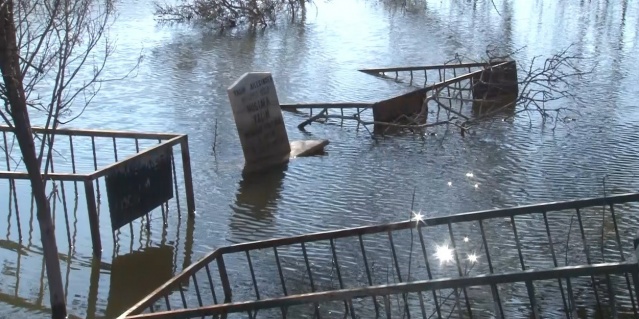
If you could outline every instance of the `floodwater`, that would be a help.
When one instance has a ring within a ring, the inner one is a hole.
[[[218,247],[241,242],[408,219],[414,189],[414,207],[428,217],[491,208],[604,195],[604,176],[606,194],[631,192],[638,188],[639,156],[638,65],[639,1],[543,1],[481,1],[425,1],[406,10],[376,1],[345,0],[316,3],[298,23],[282,23],[254,33],[234,32],[222,34],[201,27],[157,25],[151,0],[123,0],[118,3],[119,16],[111,32],[117,48],[108,65],[108,75],[116,77],[127,72],[142,53],[143,59],[136,77],[117,82],[106,82],[88,110],[68,127],[80,128],[188,133],[197,211],[195,222],[187,223],[183,186],[179,205],[170,203],[166,227],[162,227],[162,212],[153,212],[149,233],[138,223],[111,236],[109,215],[100,214],[103,249],[101,260],[93,260],[82,187],[78,192],[81,203],[74,208],[74,183],[66,185],[67,214],[57,200],[56,232],[70,315],[82,318],[112,318],[196,259]],[[271,71],[282,103],[378,101],[407,91],[408,87],[355,71],[360,68],[444,63],[457,53],[473,58],[482,58],[488,43],[513,51],[521,48],[516,58],[526,64],[535,56],[546,57],[569,46],[582,57],[578,67],[595,70],[570,89],[583,99],[551,104],[577,111],[566,124],[542,126],[537,115],[520,114],[513,120],[484,123],[473,136],[462,137],[456,132],[426,136],[424,140],[412,136],[390,137],[374,142],[364,129],[351,126],[313,124],[305,134],[295,128],[304,118],[285,112],[284,117],[290,139],[326,138],[331,141],[325,156],[293,160],[285,170],[264,176],[259,182],[243,181],[241,173],[243,158],[225,89],[246,71]],[[37,221],[31,216],[28,184],[17,182],[19,209],[16,213],[13,196],[0,198],[3,222],[0,226],[0,317],[47,317],[48,300]],[[88,138],[88,149],[75,151],[79,169],[89,172],[94,168]],[[114,160],[110,139],[97,146],[100,168]],[[121,146],[120,157],[135,151],[132,143]],[[71,167],[60,154],[56,171]],[[3,193],[9,194],[9,182],[2,182]],[[637,218],[626,217],[633,228]]]

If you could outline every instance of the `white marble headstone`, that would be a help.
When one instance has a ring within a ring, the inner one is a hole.
[[[270,72],[250,72],[245,74],[230,86],[227,90],[245,159],[245,165],[258,169],[288,161],[291,150],[280,107],[274,82]]]

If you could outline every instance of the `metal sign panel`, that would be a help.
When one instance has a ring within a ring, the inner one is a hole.
[[[105,177],[111,219],[112,229],[116,230],[138,218],[144,216],[165,202],[173,198],[173,183],[171,153],[171,147],[162,147],[133,158],[125,160],[124,164],[114,167]]]

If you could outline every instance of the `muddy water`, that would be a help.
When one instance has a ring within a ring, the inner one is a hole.
[[[80,203],[74,208],[74,183],[65,186],[68,210],[65,214],[60,200],[56,209],[56,224],[69,311],[80,318],[112,317],[193,260],[220,246],[252,240],[407,219],[412,193],[416,189],[415,207],[429,216],[555,200],[603,195],[603,176],[608,194],[637,190],[637,103],[639,75],[636,62],[639,24],[638,1],[496,1],[496,7],[483,1],[431,1],[406,9],[374,2],[351,0],[316,4],[301,23],[277,25],[260,32],[221,34],[197,27],[156,25],[150,1],[122,0],[112,34],[117,41],[117,51],[109,63],[109,75],[118,76],[134,65],[141,51],[144,57],[137,76],[121,82],[107,82],[89,110],[71,127],[188,133],[198,209],[195,224],[185,220],[183,192],[180,200],[181,216],[176,202],[170,204],[166,228],[160,211],[152,214],[150,232],[136,222],[132,232],[125,228],[111,239],[108,213],[100,216],[104,251],[100,260],[93,260],[82,186],[78,191]],[[301,118],[293,114],[284,114],[290,139],[328,138],[331,142],[326,156],[292,161],[284,171],[266,175],[258,183],[241,180],[242,154],[225,90],[242,72],[264,70],[273,72],[280,100],[285,103],[323,101],[376,101],[406,91],[408,87],[357,72],[357,68],[441,63],[458,53],[474,58],[483,56],[487,42],[512,50],[521,49],[516,59],[527,62],[537,55],[547,56],[570,45],[584,57],[579,66],[594,71],[573,89],[584,101],[564,101],[559,105],[577,111],[570,123],[541,127],[538,116],[522,114],[511,121],[487,123],[473,136],[462,138],[456,133],[432,135],[423,140],[410,136],[373,141],[363,129],[350,125],[311,125],[307,135],[295,129]],[[15,200],[7,196],[0,199],[4,215],[0,233],[0,313],[13,317],[44,317],[48,308],[37,223],[32,217],[28,185],[18,181],[18,213],[10,204]],[[85,171],[93,170],[89,139],[84,141],[85,148],[76,152],[78,166]],[[97,142],[98,167],[113,162],[110,140]],[[59,171],[69,169],[68,154],[61,148]],[[121,144],[120,156],[134,152],[133,143]],[[8,183],[2,183],[2,192],[9,193]],[[535,231],[524,227],[518,231],[524,234]],[[637,221],[627,215],[629,224]],[[106,208],[104,193],[101,206]]]

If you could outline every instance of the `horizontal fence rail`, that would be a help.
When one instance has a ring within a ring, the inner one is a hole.
[[[64,182],[73,182],[77,192],[78,184],[83,187],[94,255],[102,255],[102,239],[100,235],[100,206],[101,194],[106,191],[100,187],[105,181],[107,175],[112,175],[136,161],[140,164],[147,165],[142,159],[162,151],[169,156],[171,174],[173,183],[172,192],[179,209],[179,192],[177,168],[178,161],[174,155],[174,146],[180,146],[183,177],[179,176],[183,181],[188,213],[190,217],[194,217],[195,205],[188,142],[188,136],[183,134],[134,132],[106,130],[90,130],[84,129],[32,127],[37,150],[41,149],[43,143],[47,143],[43,150],[51,143],[49,138],[45,141],[44,135],[54,138],[51,156],[42,166],[44,179],[60,183],[60,190],[65,198]],[[11,189],[15,197],[15,181],[30,179],[26,169],[20,166],[21,161],[13,158],[13,154],[19,155],[13,134],[13,128],[8,126],[0,126],[3,140],[1,146],[5,154],[6,170],[0,171],[0,178],[9,180]],[[165,202],[161,207],[163,217],[166,221]],[[130,232],[134,231],[130,222]]]
[[[419,294],[421,313],[423,317],[431,314],[426,308],[423,293],[436,290],[457,289],[523,282],[532,285],[532,283],[547,280],[568,280],[588,276],[603,276],[631,274],[636,287],[639,280],[637,273],[639,269],[637,263],[609,263],[584,266],[561,267],[551,270],[527,271],[459,278],[449,278],[385,285],[313,293],[247,302],[214,305],[203,307],[130,316],[129,319],[160,319],[197,318],[206,316],[245,312],[251,317],[256,315],[258,310],[288,307],[299,305],[324,303],[334,301],[344,301],[351,305],[355,299],[361,299],[373,297],[381,297],[387,308],[383,317],[392,318],[392,311],[389,299],[401,294],[415,293]],[[529,292],[529,306],[533,318],[539,318],[538,298],[532,288]],[[349,317],[356,318],[351,306],[350,311]],[[632,312],[637,315],[636,306]]]
[[[382,286],[407,287],[399,283],[434,282],[464,279],[467,284],[455,287],[447,296],[435,291],[449,288],[432,288],[428,293],[429,299],[438,314],[443,314],[449,299],[456,304],[455,313],[461,317],[490,308],[499,309],[499,313],[513,311],[505,299],[529,294],[534,290],[541,294],[557,292],[553,307],[565,312],[576,310],[573,289],[578,284],[593,289],[592,298],[585,301],[592,309],[609,309],[611,289],[616,291],[615,308],[622,312],[636,312],[636,267],[628,263],[633,250],[632,243],[636,230],[639,192],[600,198],[593,198],[473,212],[440,217],[423,218],[417,213],[411,221],[353,228],[233,245],[217,249],[170,280],[125,312],[120,318],[127,318],[145,313],[158,313],[162,319],[168,311],[207,307],[212,305],[245,303],[254,306],[261,300],[283,298],[311,294],[326,294]],[[318,317],[326,311],[352,311],[354,301],[346,301],[341,307],[313,305],[313,316]],[[500,288],[501,281],[476,282],[481,278],[524,278],[512,291]],[[387,308],[386,301],[370,297],[370,308],[377,316]],[[396,302],[408,312],[414,302],[405,291]],[[528,283],[534,275],[550,273],[555,281]],[[469,285],[484,285],[490,288],[487,295],[471,289]],[[585,282],[560,279],[572,276],[590,276]],[[614,274],[622,274],[612,285],[609,277]],[[473,307],[487,300],[490,307],[483,305],[479,311]],[[615,268],[602,279],[597,277],[611,268]],[[581,273],[579,269],[592,269],[597,273]],[[498,277],[509,272],[511,277]],[[276,316],[285,317],[286,310]]]
[[[370,74],[378,73],[393,72],[409,71],[430,70],[456,69],[462,69],[482,67],[487,67],[491,65],[488,63],[479,62],[477,63],[453,63],[438,65],[412,66],[393,67],[379,68],[370,68],[360,69],[359,71]]]

